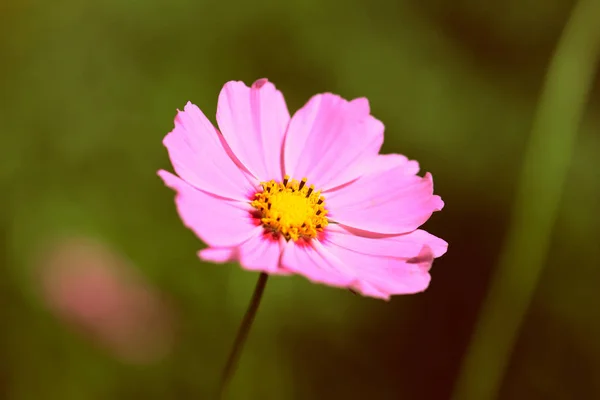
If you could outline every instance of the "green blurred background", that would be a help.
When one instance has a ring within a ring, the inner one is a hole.
[[[520,168],[548,63],[574,2],[569,0],[509,0],[502,2],[467,0],[318,0],[209,2],[205,0],[3,0],[0,6],[0,207],[0,399],[210,399],[257,276],[233,265],[219,266],[200,263],[195,254],[202,245],[180,222],[173,204],[173,195],[155,174],[158,169],[171,167],[161,140],[173,126],[174,113],[190,99],[213,118],[219,89],[228,79],[250,82],[266,76],[282,90],[292,112],[314,94],[330,90],[347,98],[367,96],[374,115],[386,124],[385,152],[399,152],[419,161],[423,171],[431,171],[446,208],[426,223],[426,229],[450,242],[449,253],[434,263],[432,286],[423,294],[394,298],[390,303],[354,296],[346,291],[311,284],[299,276],[272,278],[230,391],[231,399],[449,399],[504,241]],[[596,79],[577,141],[546,265],[513,351],[498,399],[600,399],[600,212],[600,85]],[[148,361],[133,362],[49,308],[38,274],[48,243],[72,236],[94,238],[131,263],[131,268],[167,303],[173,332],[167,352]]]

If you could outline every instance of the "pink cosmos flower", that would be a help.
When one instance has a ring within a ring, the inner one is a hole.
[[[146,363],[156,361],[170,352],[174,337],[174,319],[170,308],[161,294],[148,284],[132,265],[117,252],[106,245],[86,237],[72,237],[58,240],[39,256],[38,271],[42,286],[42,298],[51,311],[70,327],[92,338],[105,348],[124,361],[138,363]]]
[[[316,95],[291,118],[282,94],[267,79],[260,79],[249,88],[242,82],[232,81],[225,84],[219,96],[216,120],[220,130],[216,129],[198,107],[188,102],[175,118],[175,128],[163,139],[177,176],[163,170],[158,172],[165,184],[177,192],[175,200],[182,222],[209,246],[198,253],[201,259],[219,263],[237,260],[244,269],[275,274],[301,274],[313,282],[347,288],[366,296],[388,299],[390,295],[416,293],[426,289],[430,281],[429,270],[434,259],[446,253],[446,242],[418,228],[436,211],[441,210],[444,204],[439,196],[433,194],[432,175],[418,176],[419,164],[399,154],[379,155],[385,125],[370,115],[368,99],[360,98],[349,101],[330,93]]]

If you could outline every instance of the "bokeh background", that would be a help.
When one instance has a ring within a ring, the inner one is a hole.
[[[434,264],[431,289],[419,295],[393,298],[390,303],[364,298],[295,277],[272,278],[230,391],[230,399],[449,399],[504,241],[519,173],[547,67],[574,2],[570,0],[508,0],[501,2],[470,0],[316,0],[211,2],[206,0],[2,0],[0,10],[0,399],[210,399],[258,275],[234,267],[202,264],[194,254],[203,246],[180,222],[173,205],[173,193],[163,186],[155,171],[170,166],[161,138],[172,128],[175,112],[191,99],[213,118],[219,89],[227,81],[267,77],[283,91],[292,112],[314,94],[330,90],[347,98],[367,96],[374,115],[386,124],[385,152],[399,152],[419,161],[424,171],[431,171],[446,208],[426,223],[426,229],[450,242],[449,252]],[[600,399],[600,213],[600,84],[595,80],[581,127],[544,270],[510,358],[498,399]]]

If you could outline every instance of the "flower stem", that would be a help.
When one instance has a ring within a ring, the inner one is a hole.
[[[507,238],[486,299],[480,312],[480,317],[464,361],[454,392],[453,400],[469,400],[492,399],[497,397],[519,331],[546,262],[552,230],[559,208],[564,185],[576,142],[576,137],[585,108],[600,54],[600,0],[578,0],[564,30],[548,69],[544,88],[541,95],[519,181]]]
[[[219,399],[224,399],[228,385],[234,373],[245,343],[259,307],[268,277],[267,273],[261,273],[257,281],[254,292],[247,310],[241,323],[227,361],[222,373],[219,390]]]

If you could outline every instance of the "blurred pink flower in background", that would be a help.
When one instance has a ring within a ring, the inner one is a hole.
[[[183,223],[210,247],[198,253],[202,259],[215,262],[238,261],[243,268],[274,274],[300,274],[315,282],[352,289],[366,296],[388,299],[390,295],[415,293],[426,289],[430,281],[429,270],[434,259],[446,253],[446,242],[418,228],[445,204],[434,194],[431,174],[420,177],[418,164],[401,155],[379,155],[385,126],[371,115],[368,100],[361,98],[349,101],[330,93],[316,95],[291,118],[282,94],[264,78],[248,87],[242,82],[228,82],[219,95],[217,117],[219,132],[196,105],[189,103],[177,114],[174,130],[163,139],[177,176],[162,170],[158,172],[167,185],[176,191],[176,204]]]
[[[41,275],[43,288],[43,298],[51,310],[63,321],[69,325],[89,335],[118,357],[128,362],[143,363],[154,361],[167,354],[172,344],[173,336],[173,319],[169,309],[155,290],[149,286],[128,262],[113,250],[98,242],[83,238],[72,238],[55,242],[40,258],[39,271]]]

